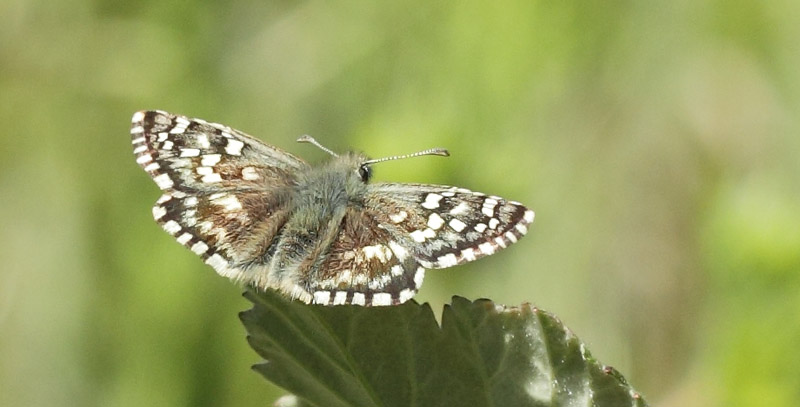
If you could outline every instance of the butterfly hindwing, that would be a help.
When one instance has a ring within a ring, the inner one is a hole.
[[[313,275],[309,280],[308,290],[313,293],[315,303],[325,304],[392,305],[403,303],[415,295],[422,283],[425,271],[403,246],[396,242],[388,231],[382,228],[372,213],[361,208],[348,208],[337,231],[335,238],[327,248],[321,262],[314,268]]]

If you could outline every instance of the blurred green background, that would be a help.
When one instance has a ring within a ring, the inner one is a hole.
[[[431,302],[437,310],[455,294],[513,304],[527,301],[559,315],[603,362],[617,367],[656,406],[795,406],[800,396],[800,147],[800,3],[793,1],[551,2],[547,1],[489,2],[256,1],[146,2],[6,0],[0,3],[0,334],[0,406],[266,406],[282,393],[248,369],[260,359],[248,346],[236,313],[249,307],[237,287],[218,275],[156,226],[149,212],[159,190],[133,160],[128,129],[133,111],[158,108],[231,125],[314,162],[327,158],[318,148],[293,142],[301,134],[312,134],[333,150],[360,149],[375,157],[411,152],[434,146],[449,147],[452,158],[420,158],[376,165],[376,179],[452,184],[524,202],[538,213],[529,236],[501,254],[465,266],[430,272],[417,300]]]

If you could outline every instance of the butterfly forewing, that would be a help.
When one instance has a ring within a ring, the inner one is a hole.
[[[510,245],[527,233],[528,225],[533,221],[534,213],[519,203],[461,188],[433,185],[415,184],[383,183],[371,185],[367,201],[367,208],[396,241],[402,244],[425,268],[445,268],[490,255]]]
[[[174,189],[185,192],[219,192],[225,190],[260,189],[270,189],[291,184],[298,171],[309,167],[306,163],[288,153],[265,144],[237,130],[218,124],[159,111],[136,112],[132,119],[131,136],[137,163],[148,172],[162,190]]]

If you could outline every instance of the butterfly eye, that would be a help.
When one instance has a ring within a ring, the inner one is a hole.
[[[358,173],[362,180],[362,181],[366,182],[371,178],[372,172],[371,168],[367,165],[363,165],[358,168]]]

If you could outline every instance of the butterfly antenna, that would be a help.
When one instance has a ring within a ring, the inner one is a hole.
[[[387,161],[396,160],[415,157],[427,155],[450,156],[448,150],[441,148],[433,148],[410,154],[395,156],[386,157],[378,159],[369,160],[363,163],[363,165],[367,165]]]
[[[308,135],[304,135],[297,139],[297,142],[301,142],[313,144],[314,145],[326,152],[335,157],[336,157],[340,156],[331,150],[323,146],[312,137]]]

